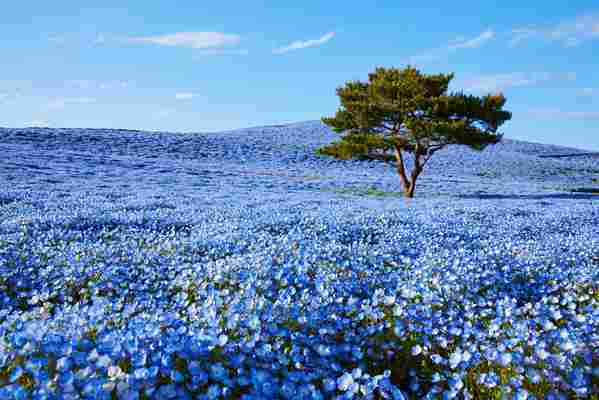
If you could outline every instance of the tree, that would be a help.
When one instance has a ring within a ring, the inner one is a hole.
[[[503,123],[511,119],[511,113],[502,109],[506,100],[502,93],[480,97],[459,93],[448,93],[448,86],[454,75],[450,74],[427,75],[409,66],[404,69],[388,68],[377,68],[374,73],[369,74],[368,82],[351,81],[336,90],[342,104],[334,117],[321,119],[336,132],[344,135],[341,140],[319,149],[320,153],[342,159],[358,158],[365,159],[378,159],[394,162],[406,196],[413,197],[416,183],[425,166],[434,154],[449,145],[466,145],[477,150],[483,150],[487,145],[498,143],[503,136],[496,131]],[[406,152],[413,155],[413,165],[410,174],[404,162]]]

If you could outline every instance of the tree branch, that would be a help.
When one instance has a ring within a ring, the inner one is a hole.
[[[444,148],[447,144],[442,144],[440,145],[432,146],[427,149],[427,153],[421,166],[423,168],[428,162],[436,152]]]

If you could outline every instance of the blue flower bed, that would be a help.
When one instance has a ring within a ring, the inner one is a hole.
[[[399,183],[393,169],[381,162],[339,161],[317,156],[314,150],[336,137],[318,122],[207,134],[150,133],[133,131],[40,129],[0,131],[0,318],[0,399],[112,399],[405,398],[536,399],[599,398],[599,196],[570,190],[591,185],[599,172],[594,156],[540,158],[560,151],[559,147],[507,141],[479,154],[458,147],[439,153],[425,172],[414,200],[384,194],[398,191]]]

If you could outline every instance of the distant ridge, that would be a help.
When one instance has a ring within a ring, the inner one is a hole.
[[[165,134],[217,134],[250,131],[254,131],[262,129],[301,128],[314,128],[318,126],[324,129],[329,129],[319,120],[309,120],[305,121],[265,125],[214,131],[165,131],[161,130],[157,131],[138,129],[114,128],[72,128],[50,127],[35,126],[19,128],[0,127],[0,135],[4,132],[45,131],[66,132],[70,131],[79,133],[83,132],[112,133],[132,133]],[[507,145],[513,144],[519,147],[518,152],[543,158],[599,157],[599,152],[553,144],[534,142],[509,138],[504,138],[498,145],[504,144]]]
[[[551,154],[539,155],[539,157],[544,158],[558,158],[579,157],[583,157],[587,156],[594,157],[599,157],[599,152],[589,152],[585,153],[579,153],[559,154]]]

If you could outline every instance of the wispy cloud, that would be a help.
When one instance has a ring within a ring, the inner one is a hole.
[[[417,55],[415,55],[409,58],[410,63],[415,64],[423,62],[433,61],[441,58],[461,49],[472,49],[479,48],[494,38],[496,35],[495,31],[491,29],[487,29],[475,37],[470,38],[460,37],[455,39],[446,45],[433,49],[429,50]]]
[[[527,114],[530,118],[542,120],[599,120],[599,111],[566,111],[559,109],[534,109],[528,111]]]
[[[549,82],[572,81],[576,79],[576,73],[514,73],[508,73],[506,74],[500,74],[481,76],[465,80],[460,86],[465,90],[471,92],[489,92],[502,91],[511,88],[516,87],[533,86]]]
[[[537,27],[525,27],[512,30],[510,44],[515,46],[532,39],[540,39],[552,42],[557,42],[567,47],[572,47],[577,46],[586,41],[595,39],[599,39],[599,15],[583,15],[573,19],[563,21],[553,26]]]
[[[241,37],[236,34],[228,34],[220,32],[178,32],[174,33],[154,36],[142,36],[125,38],[124,41],[131,43],[153,44],[155,45],[184,47],[196,49],[203,49],[218,48],[230,45],[234,45],[240,43]]]
[[[447,47],[448,50],[453,50],[474,48],[478,48],[488,41],[495,37],[495,33],[492,29],[488,29],[483,32],[476,37],[469,39],[459,38],[450,43]]]
[[[89,33],[83,32],[79,34],[68,33],[48,35],[44,38],[52,44],[56,46],[65,46],[69,45],[86,46],[99,46],[109,42],[119,42],[123,40],[113,36],[108,36],[103,33]]]
[[[58,98],[54,99],[47,104],[46,107],[47,110],[60,110],[65,109],[67,105],[74,105],[91,104],[96,102],[96,99],[91,97],[76,97],[72,98]]]
[[[175,96],[176,100],[190,100],[197,96],[196,95],[195,93],[187,92],[178,92],[180,93],[176,93]]]
[[[328,42],[335,37],[336,33],[334,32],[328,32],[319,38],[315,39],[300,41],[300,40],[292,42],[291,44],[273,50],[273,54],[283,54],[288,52],[307,48],[320,46]]]

